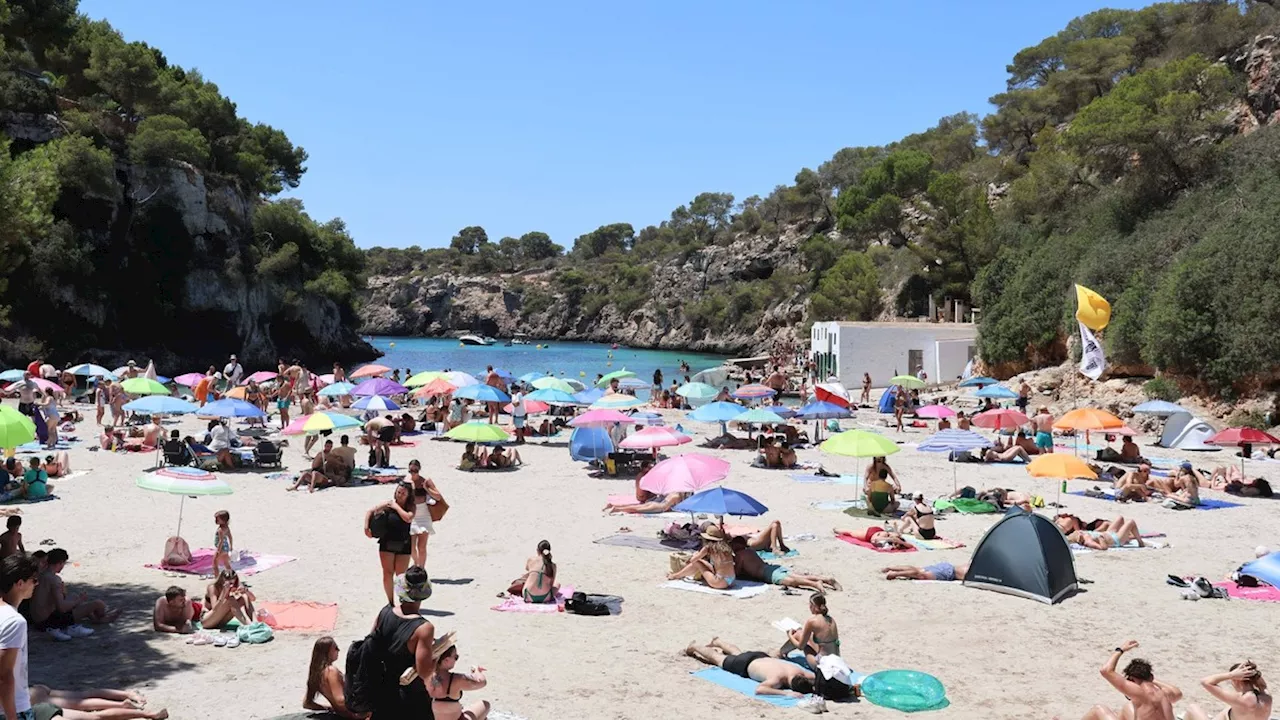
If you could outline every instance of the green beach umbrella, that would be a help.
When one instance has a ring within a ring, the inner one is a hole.
[[[863,430],[854,429],[837,434],[824,441],[820,446],[823,451],[834,454],[856,457],[876,457],[885,456],[899,452],[901,448],[891,440],[881,435]]]
[[[572,394],[578,391],[568,382],[560,378],[546,377],[535,379],[532,383],[533,387],[540,390],[545,389],[556,390],[568,394]]]
[[[908,389],[921,389],[925,387],[925,382],[916,377],[909,375],[900,375],[892,377],[889,384],[896,385],[900,385]]]
[[[438,371],[424,371],[416,374],[404,381],[403,386],[407,388],[415,388],[424,386],[436,379],[445,377],[445,373]]]
[[[202,496],[229,495],[233,493],[232,487],[224,480],[216,478],[210,479],[198,479],[194,476],[189,478],[150,473],[137,478],[135,483],[137,487],[150,491],[171,494],[180,496],[180,512],[176,536],[180,536],[185,500],[189,496],[195,497]]]
[[[754,408],[741,413],[732,418],[733,422],[756,424],[768,424],[773,425],[786,423],[785,419],[771,411],[761,408]]]
[[[170,390],[166,387],[155,380],[143,377],[139,377],[125,380],[120,384],[124,391],[132,395],[166,395],[170,394]]]
[[[500,426],[478,421],[472,421],[456,426],[444,435],[450,439],[467,442],[499,442],[507,440],[511,437]]]
[[[609,386],[611,380],[631,377],[635,377],[635,373],[624,369],[606,374],[595,385],[600,388],[604,388]]]
[[[0,447],[7,449],[12,449],[36,439],[36,434],[34,423],[26,416],[22,414],[12,407],[0,405]]]

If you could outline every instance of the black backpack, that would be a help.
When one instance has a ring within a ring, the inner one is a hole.
[[[565,610],[571,613],[589,616],[606,616],[611,614],[610,609],[605,603],[589,600],[587,594],[580,592],[575,592],[565,603]]]
[[[375,708],[376,700],[384,682],[386,672],[385,664],[376,638],[372,632],[363,639],[350,643],[346,656],[344,682],[344,697],[348,709],[356,713],[372,712]]]
[[[387,510],[382,510],[372,514],[369,521],[369,527],[370,533],[374,538],[379,539],[383,538],[387,533],[389,529],[389,519]]]

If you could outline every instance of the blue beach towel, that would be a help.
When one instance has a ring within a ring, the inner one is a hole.
[[[763,550],[756,551],[759,556],[762,560],[771,561],[777,560],[783,558],[791,558],[799,555],[799,551],[793,548],[788,550],[789,551],[782,556],[778,556],[771,551]]]
[[[730,673],[718,667],[713,667],[693,672],[692,675],[756,700],[768,703],[778,707],[793,708],[797,706],[798,698],[756,694],[755,690],[759,683],[753,680]]]
[[[1196,510],[1211,510],[1242,506],[1242,504],[1224,500],[1202,497],[1200,505],[1195,507]],[[1066,494],[1084,497],[1093,497],[1088,495],[1083,491],[1071,491]],[[1093,498],[1111,502],[1115,501],[1114,497],[1106,494],[1103,498]],[[1150,500],[1147,504],[1160,504],[1155,500]]]

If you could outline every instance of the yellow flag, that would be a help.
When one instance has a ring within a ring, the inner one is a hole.
[[[1079,322],[1091,330],[1100,331],[1108,325],[1111,314],[1111,307],[1108,301],[1094,291],[1077,284],[1075,288],[1077,293],[1078,306],[1076,316]]]

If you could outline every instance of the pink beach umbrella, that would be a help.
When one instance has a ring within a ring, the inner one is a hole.
[[[202,380],[207,376],[203,373],[192,372],[194,373],[187,373],[174,378],[174,381],[179,384],[184,386],[194,388]]]
[[[524,403],[526,413],[531,414],[538,414],[547,412],[551,407],[544,402],[533,400],[525,400]],[[507,403],[503,408],[503,412],[507,414],[512,414],[513,408],[512,403]]]
[[[597,409],[588,411],[570,421],[569,425],[575,427],[597,426],[610,425],[617,423],[631,424],[633,422],[630,416],[613,409]]]
[[[278,377],[277,373],[269,371],[259,371],[252,374],[243,380],[241,384],[247,385],[250,381],[257,383],[265,383]]]
[[[951,418],[956,416],[956,412],[948,407],[934,404],[935,405],[927,405],[919,408],[916,412],[917,417],[933,419]]]
[[[32,380],[36,385],[39,390],[50,392],[57,394],[64,394],[64,389],[60,386],[48,380],[41,378],[33,377]],[[17,393],[20,381],[8,385],[5,389],[5,393]]]
[[[661,426],[652,426],[630,435],[621,441],[619,445],[622,449],[646,450],[685,444],[691,442],[691,437],[667,427]]]
[[[730,467],[728,462],[708,455],[686,452],[658,463],[641,479],[640,488],[663,495],[675,492],[696,492],[727,477]]]

